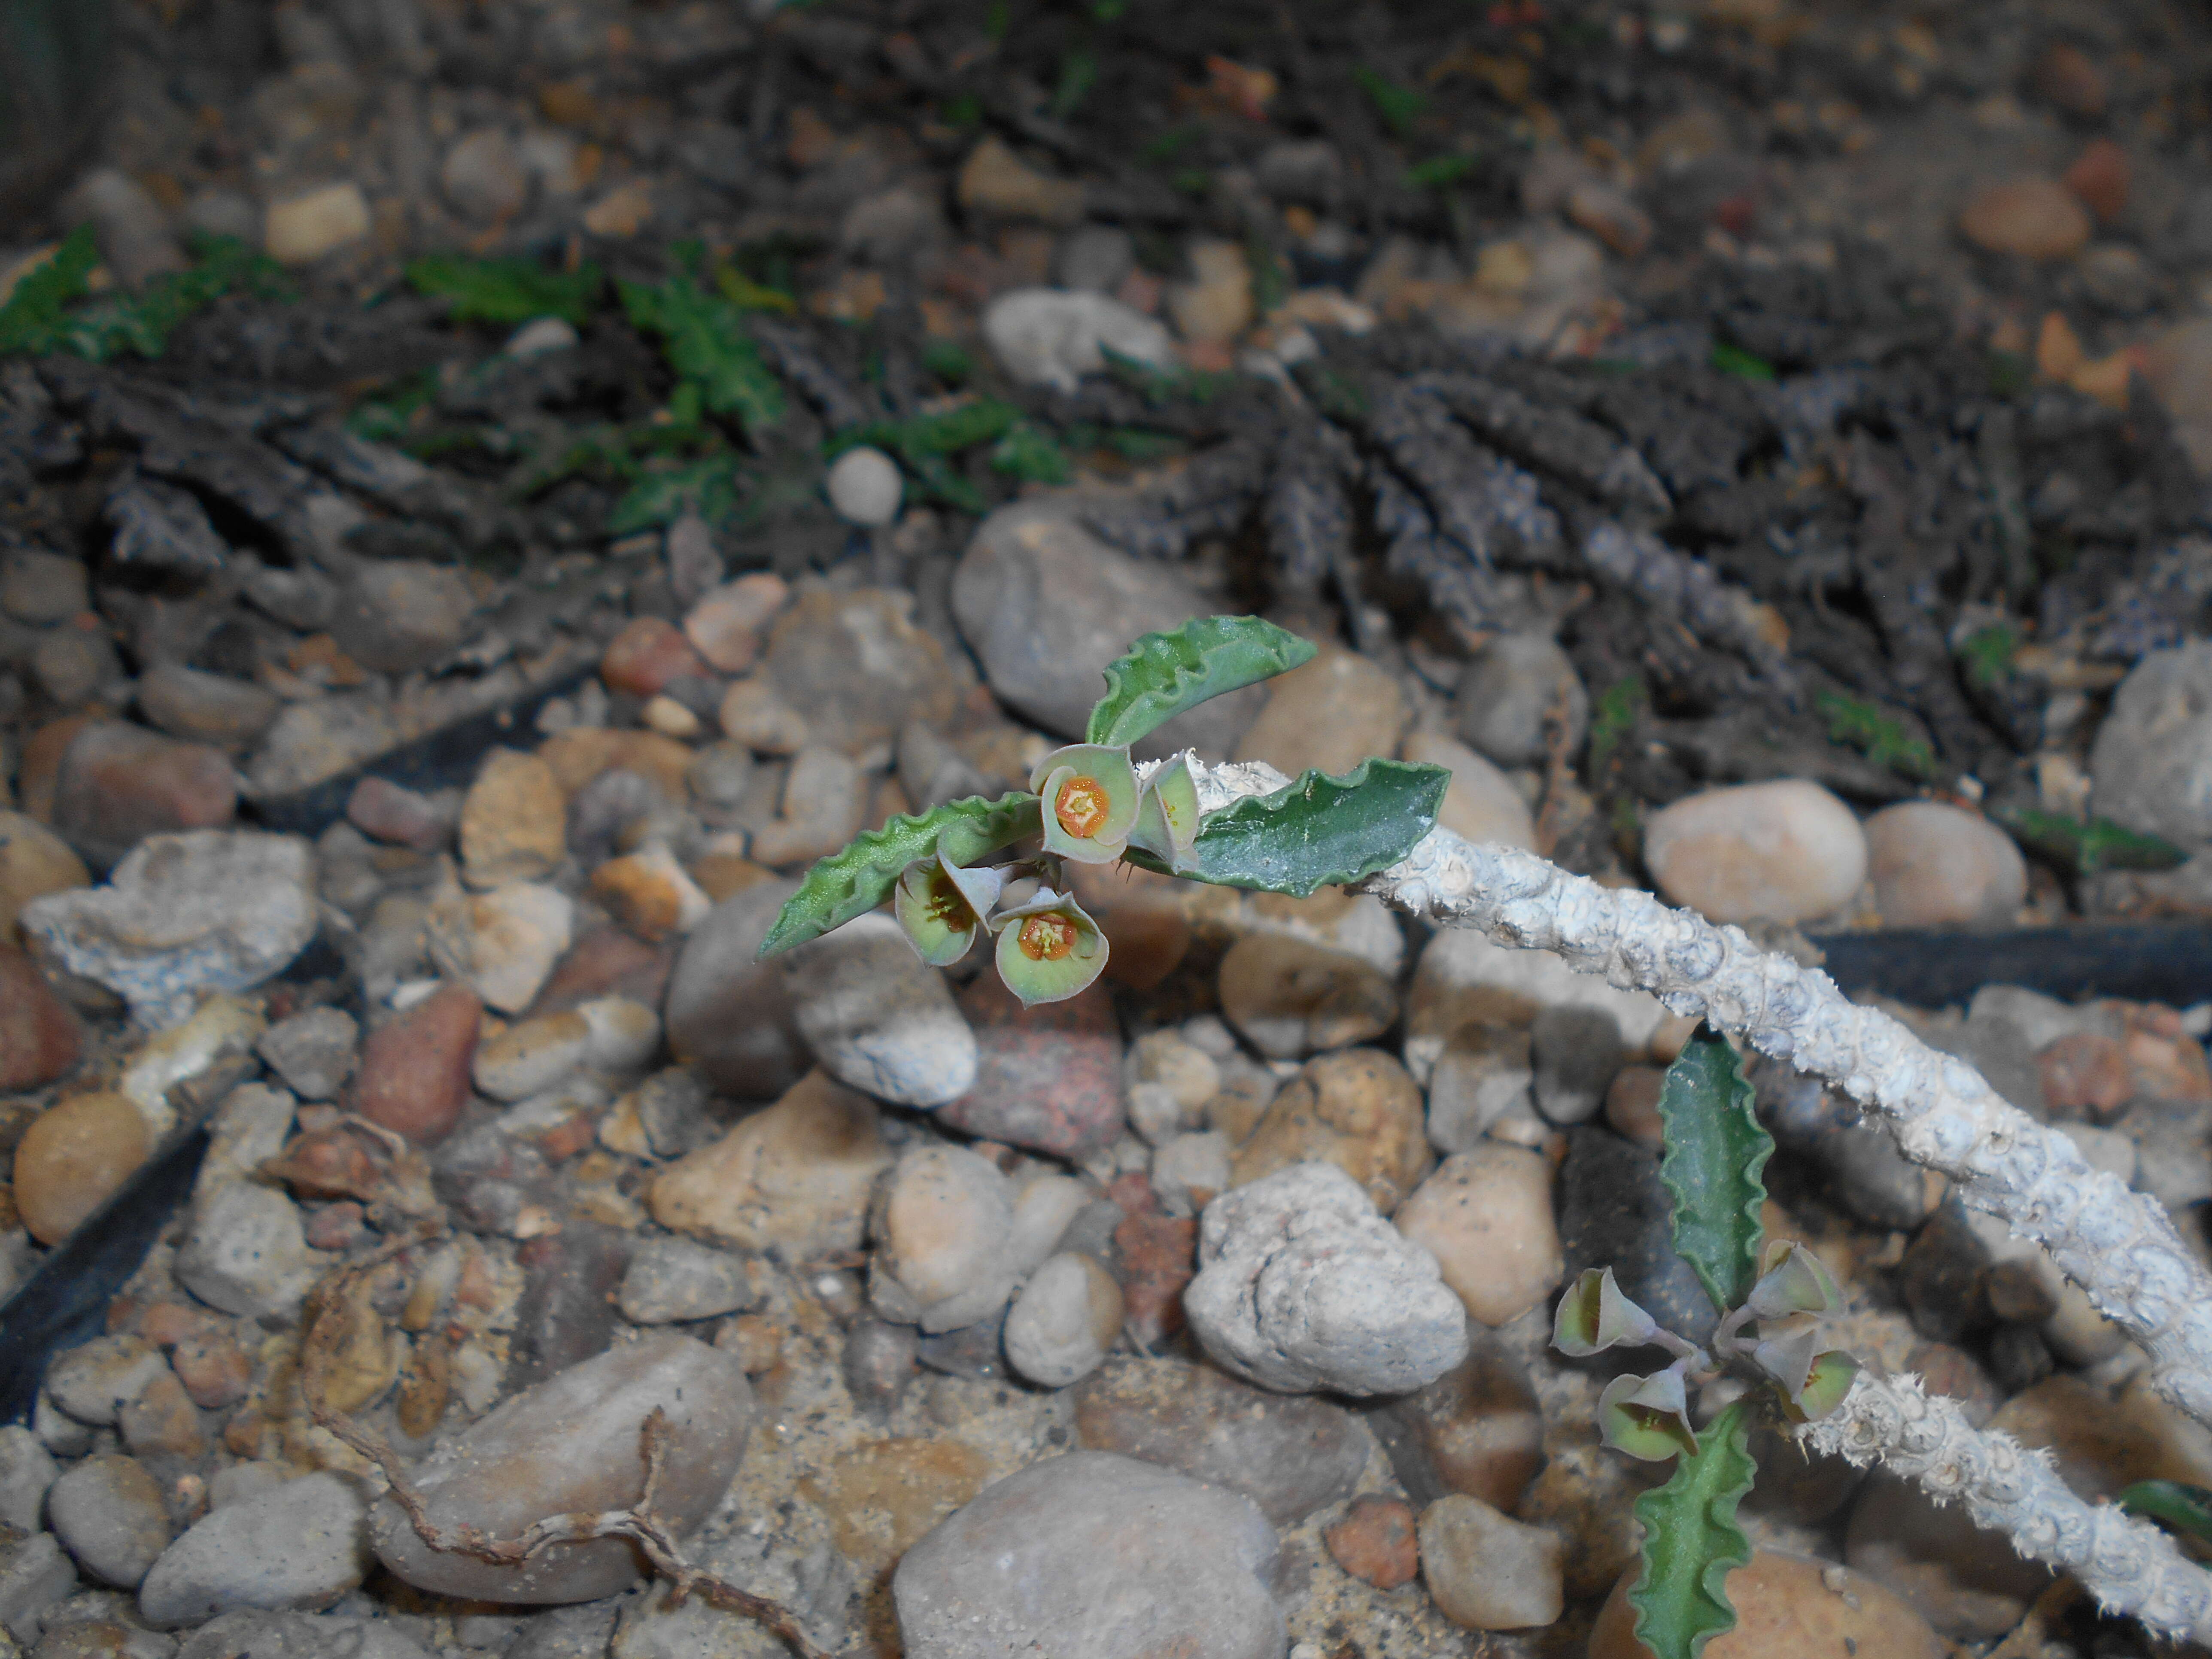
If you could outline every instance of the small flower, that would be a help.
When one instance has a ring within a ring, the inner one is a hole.
[[[1158,767],[1145,782],[1135,823],[1128,837],[1129,844],[1149,853],[1177,874],[1195,867],[1192,854],[1200,826],[1200,811],[1195,785],[1190,772],[1188,751]]]
[[[1802,1420],[1816,1420],[1835,1411],[1850,1392],[1860,1369],[1859,1362],[1846,1351],[1832,1350],[1820,1353],[1812,1360],[1805,1382],[1787,1399],[1790,1414]]]
[[[1041,796],[1045,848],[1048,853],[1088,863],[1107,863],[1120,859],[1137,822],[1141,793],[1127,747],[1077,744],[1047,755],[1032,772],[1031,787]]]
[[[1029,902],[998,911],[988,924],[998,935],[994,958],[1002,980],[1027,1007],[1071,998],[1088,988],[1102,974],[1109,955],[1108,943],[1096,923],[1072,896],[1042,887]]]
[[[968,870],[949,864],[939,855],[912,862],[902,874],[894,893],[894,914],[921,958],[933,967],[948,966],[965,957],[989,913],[1005,878],[999,868]]]
[[[1614,1378],[1601,1394],[1596,1412],[1604,1443],[1640,1460],[1659,1462],[1683,1452],[1696,1452],[1696,1436],[1688,1419],[1683,1368],[1679,1364],[1648,1376],[1626,1375]]]
[[[1570,1357],[1584,1358],[1618,1345],[1640,1346],[1651,1342],[1658,1328],[1651,1316],[1620,1291],[1611,1267],[1585,1270],[1563,1296],[1556,1311],[1553,1346]]]
[[[1819,1259],[1798,1243],[1778,1239],[1769,1241],[1761,1256],[1762,1274],[1747,1297],[1745,1304],[1753,1316],[1765,1321],[1798,1313],[1823,1313],[1837,1306],[1841,1297],[1832,1277]]]

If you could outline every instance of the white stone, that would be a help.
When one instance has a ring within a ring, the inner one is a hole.
[[[264,1163],[279,1155],[290,1135],[295,1117],[296,1102],[288,1091],[257,1083],[237,1086],[222,1101],[210,1121],[210,1141],[195,1179],[195,1201],[225,1185],[256,1176]]]
[[[33,900],[21,910],[21,927],[43,942],[70,971],[94,979],[124,995],[141,1021],[157,1030],[179,1024],[207,992],[247,990],[281,972],[313,938],[319,923],[313,854],[305,839],[247,831],[202,830],[147,837],[121,861],[106,887],[73,889]]]
[[[564,893],[549,885],[515,882],[482,894],[467,893],[449,873],[430,906],[428,933],[432,957],[448,974],[468,982],[488,1005],[503,1013],[515,1013],[530,1005],[571,939],[574,904]]]
[[[522,325],[507,340],[502,350],[509,356],[524,358],[575,349],[580,339],[574,327],[563,318],[549,316],[534,319]]]
[[[1019,382],[1073,392],[1084,374],[1098,372],[1106,366],[1101,346],[1155,368],[1171,368],[1176,362],[1173,340],[1165,326],[1127,306],[1100,294],[1039,288],[1013,289],[994,299],[985,310],[981,326],[986,339],[1009,374]]]
[[[222,1311],[240,1316],[288,1314],[298,1307],[316,1276],[297,1206],[280,1191],[240,1180],[221,1187],[195,1203],[191,1227],[175,1260],[174,1276],[195,1296]]]
[[[1194,1213],[1201,1206],[1201,1194],[1208,1198],[1228,1188],[1231,1177],[1231,1147],[1226,1135],[1216,1130],[1176,1135],[1159,1146],[1153,1158],[1149,1176],[1156,1194],[1170,1213]]]
[[[1093,1189],[1073,1176],[1046,1173],[1027,1182],[1016,1194],[1006,1249],[1009,1262],[1017,1274],[1028,1273],[1050,1255],[1072,1222],[1092,1201]]]
[[[355,1480],[325,1471],[310,1474],[209,1513],[177,1540],[155,1562],[140,1589],[140,1610],[149,1624],[166,1628],[199,1622],[239,1608],[290,1609],[325,1607],[361,1583],[369,1565],[366,1504]]]
[[[1712,789],[1674,802],[1651,817],[1644,836],[1644,859],[1666,897],[1722,924],[1760,920],[1794,924],[1834,913],[1851,899],[1866,877],[1867,839],[1849,808],[1823,787],[1797,779]]]
[[[1911,801],[1893,805],[1871,816],[1863,828],[1876,906],[1887,927],[1912,927],[1954,925],[1997,926],[2011,923],[2026,899],[2028,873],[2021,853],[2008,834],[1978,814],[1936,801]]]
[[[1304,1162],[1225,1194],[1208,1204],[1201,1222],[1199,1273],[1185,1291],[1184,1306],[1192,1328],[1216,1364],[1259,1386],[1294,1393],[1328,1389],[1358,1395],[1403,1393],[1425,1386],[1459,1363],[1468,1351],[1465,1314],[1429,1251],[1408,1241],[1381,1217],[1360,1185],[1334,1164]]]
[[[44,1499],[58,1473],[53,1457],[30,1429],[16,1425],[0,1426],[0,1522],[27,1533],[41,1529]]]
[[[939,973],[920,962],[895,920],[874,912],[792,953],[784,974],[798,1028],[823,1067],[842,1083],[893,1103],[928,1108],[942,1105],[966,1092],[974,1085],[978,1062],[977,1043]]]
[[[2154,651],[2144,656],[2123,681],[2090,750],[2094,811],[2133,829],[2159,835],[2191,847],[2212,840],[2212,641],[2197,640],[2177,649]]]
[[[131,1100],[146,1119],[150,1139],[157,1141],[174,1127],[177,1116],[167,1092],[177,1084],[203,1073],[221,1059],[248,1051],[265,1027],[258,1008],[228,995],[209,998],[188,1020],[148,1040],[130,1056],[117,1083],[118,1091]]]
[[[324,187],[270,206],[265,218],[265,251],[281,264],[309,264],[337,249],[368,237],[373,226],[368,204],[356,185],[350,182]]]
[[[1005,1323],[1004,1345],[1008,1362],[1020,1376],[1043,1388],[1065,1388],[1096,1369],[1119,1335],[1123,1318],[1123,1297],[1116,1280],[1091,1255],[1072,1252],[1054,1255],[1039,1267],[1016,1299]]]
[[[902,499],[903,483],[896,463],[881,450],[863,445],[847,451],[828,471],[827,490],[832,507],[847,521],[860,526],[878,527],[896,522]]]

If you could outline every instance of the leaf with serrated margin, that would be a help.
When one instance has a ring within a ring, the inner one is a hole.
[[[1702,1025],[1667,1073],[1659,1101],[1666,1149],[1660,1176],[1674,1200],[1673,1234],[1675,1250],[1693,1268],[1716,1309],[1724,1311],[1741,1304],[1754,1285],[1765,1191],[1760,1176],[1774,1143],[1753,1113],[1753,1091],[1729,1044]]]
[[[1219,885],[1307,896],[1322,886],[1358,881],[1397,863],[1430,831],[1451,776],[1443,768],[1371,758],[1348,775],[1334,778],[1314,769],[1272,795],[1245,798],[1206,815],[1185,866],[1177,872],[1132,847],[1125,855],[1129,863]]]
[[[1637,1610],[1635,1636],[1658,1659],[1695,1659],[1712,1637],[1734,1629],[1737,1618],[1724,1586],[1729,1571],[1750,1561],[1752,1544],[1735,1519],[1738,1504],[1752,1486],[1758,1467],[1749,1450],[1746,1402],[1739,1401],[1727,1407],[1698,1437],[1696,1453],[1681,1456],[1668,1483],[1637,1500],[1634,1512],[1644,1530],[1643,1569],[1627,1599]]]
[[[1091,712],[1085,737],[1088,743],[1118,745],[1135,743],[1170,719],[1209,699],[1276,676],[1312,659],[1317,648],[1310,641],[1254,616],[1196,618],[1171,631],[1146,635],[1104,672],[1108,690]]]
[[[937,854],[957,865],[967,865],[1024,837],[1040,833],[1039,797],[1025,792],[1013,792],[993,800],[978,795],[946,802],[925,813],[896,815],[879,830],[864,833],[842,850],[817,862],[781,912],[756,955],[761,960],[824,934],[873,909],[891,895],[904,869],[917,860]]]

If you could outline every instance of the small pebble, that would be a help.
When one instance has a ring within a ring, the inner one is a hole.
[[[829,468],[827,489],[831,506],[848,522],[865,527],[887,526],[896,521],[902,501],[903,484],[896,463],[879,449],[862,445],[848,450]]]
[[[1609,1012],[1587,1007],[1547,1008],[1538,1014],[1530,1030],[1530,1049],[1534,1067],[1533,1091],[1535,1103],[1546,1119],[1561,1127],[1580,1122],[1595,1115],[1626,1057],[1618,1024]]]
[[[1476,1498],[1455,1493],[1437,1499],[1423,1510],[1418,1528],[1424,1579],[1440,1608],[1459,1626],[1475,1630],[1515,1630],[1549,1626],[1559,1617],[1564,1604],[1563,1542],[1551,1529],[1518,1522]]]
[[[607,647],[600,665],[601,678],[610,690],[624,692],[640,698],[648,698],[664,690],[671,682],[684,677],[704,675],[708,669],[683,632],[673,624],[659,617],[642,617],[633,619]]]
[[[359,1041],[359,1026],[351,1016],[337,1008],[319,1006],[271,1026],[256,1040],[256,1050],[295,1095],[308,1102],[334,1099],[351,1072]]]
[[[325,1607],[362,1583],[370,1562],[365,1534],[366,1505],[357,1482],[349,1477],[325,1472],[311,1474],[210,1512],[178,1538],[148,1571],[139,1591],[139,1608],[148,1622],[161,1629],[198,1624],[226,1612],[246,1608],[275,1610]]]
[[[83,1038],[78,1018],[46,981],[32,957],[10,945],[0,942],[0,1094],[36,1089],[66,1074],[82,1055]]]
[[[2028,176],[1984,187],[1969,200],[1960,214],[1960,227],[1968,240],[1984,251],[2042,263],[2069,258],[2087,243],[2092,229],[2090,216],[2079,200],[2060,183],[2042,176]]]
[[[1232,1185],[1240,1188],[1301,1164],[1323,1160],[1352,1176],[1382,1214],[1392,1213],[1414,1186],[1431,1161],[1419,1090],[1396,1060],[1377,1049],[1356,1048],[1318,1056],[1278,1092],[1248,1137],[1232,1153]]]
[[[1721,923],[1764,920],[1794,925],[1832,914],[1856,895],[1868,867],[1867,839],[1848,807],[1820,786],[1798,780],[1729,787],[1684,798],[1653,814],[1644,834],[1644,858],[1666,898]]]
[[[783,977],[799,1030],[821,1065],[840,1081],[895,1104],[933,1108],[957,1100],[975,1083],[980,1059],[977,1041],[956,1005],[943,975],[921,963],[897,924],[885,915],[866,915],[786,958]]]
[[[1267,700],[1237,745],[1234,759],[1265,761],[1293,779],[1311,769],[1338,775],[1352,771],[1370,756],[1395,754],[1407,717],[1404,696],[1393,678],[1366,657],[1342,649],[1328,649],[1303,665],[1267,682]]]
[[[1012,1194],[995,1165],[963,1147],[941,1146],[915,1148],[902,1156],[871,1209],[870,1232],[877,1248],[870,1280],[871,1302],[884,1317],[917,1323],[929,1335],[962,1328],[989,1317],[1004,1306],[1012,1290],[1013,1270],[1006,1255],[1012,1224]]]
[[[1551,1166],[1541,1155],[1524,1149],[1492,1143],[1448,1158],[1401,1206],[1395,1218],[1400,1232],[1435,1255],[1445,1282],[1456,1293],[1470,1316],[1489,1327],[1503,1325],[1540,1302],[1561,1281],[1564,1264],[1552,1208]]]
[[[434,1145],[453,1132],[470,1093],[471,1069],[483,1014],[483,1000],[465,986],[447,985],[370,1033],[363,1046],[356,1091],[356,1107],[366,1118],[425,1146]]]
[[[0,1425],[0,1522],[25,1532],[36,1532],[42,1528],[46,1497],[58,1473],[52,1455],[30,1429],[19,1425]]]
[[[1071,1253],[1052,1256],[1037,1268],[1014,1302],[1006,1322],[1004,1340],[1008,1362],[1019,1375],[1043,1388],[1062,1388],[1093,1371],[1121,1334],[1124,1311],[1121,1290],[1113,1277],[1091,1255]]]
[[[102,1583],[134,1590],[172,1540],[161,1486],[135,1457],[111,1455],[93,1457],[74,1466],[55,1482],[46,1501],[52,1528],[86,1572]]]
[[[1909,1606],[1864,1574],[1822,1560],[1761,1548],[1747,1565],[1730,1570],[1724,1583],[1737,1618],[1735,1628],[1713,1638],[1705,1648],[1705,1659],[1834,1659],[1837,1655],[1863,1655],[1864,1659],[1942,1659],[1953,1650]],[[1589,1636],[1588,1659],[1649,1659],[1650,1650],[1633,1636],[1638,1613],[1626,1598],[1642,1568],[1632,1565],[1614,1586]]]
[[[1547,720],[1556,718],[1563,721],[1561,738],[1569,754],[1578,749],[1589,717],[1589,697],[1565,651],[1547,635],[1504,635],[1493,640],[1468,663],[1454,697],[1457,734],[1470,747],[1501,767],[1542,764],[1548,755]]]
[[[653,1218],[671,1231],[694,1232],[754,1251],[779,1247],[792,1259],[801,1260],[857,1249],[862,1242],[872,1189],[892,1157],[881,1138],[879,1112],[872,1102],[816,1071],[797,1084],[775,1105],[745,1117],[720,1139],[678,1160],[658,1176],[648,1192]]]
[[[15,1148],[13,1169],[15,1206],[32,1236],[44,1244],[59,1243],[114,1193],[149,1155],[149,1136],[144,1116],[132,1102],[117,1092],[99,1092],[72,1096],[35,1118]]]
[[[1354,1499],[1343,1517],[1323,1530],[1323,1540],[1331,1556],[1346,1572],[1381,1590],[1391,1590],[1412,1582],[1420,1570],[1416,1516],[1413,1506],[1398,1498],[1370,1494]]]
[[[624,1317],[639,1325],[665,1324],[707,1318],[755,1306],[760,1297],[742,1258],[684,1239],[653,1239],[644,1242],[632,1255],[617,1296],[617,1305]]]
[[[2087,1116],[2097,1121],[2106,1121],[2127,1104],[2136,1090],[2125,1049],[2118,1040],[2103,1033],[2083,1030],[2061,1036],[2038,1049],[2035,1058],[2045,1104],[2053,1116],[2071,1120]]]
[[[1218,988],[1223,1014],[1263,1055],[1286,1060],[1370,1041],[1388,1030],[1397,1019],[1398,1002],[1390,978],[1365,958],[1282,933],[1262,932],[1249,934],[1232,945],[1219,966]]]
[[[1872,816],[1863,826],[1875,902],[1885,925],[1899,927],[2009,925],[2027,895],[2027,864],[2012,838],[1981,816],[1942,803],[1917,801],[1893,805]]]

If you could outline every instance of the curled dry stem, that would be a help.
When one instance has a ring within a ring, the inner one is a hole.
[[[679,1549],[673,1528],[653,1508],[669,1450],[665,1413],[656,1407],[641,1425],[641,1449],[646,1473],[640,1498],[629,1508],[600,1512],[575,1512],[544,1516],[511,1538],[496,1538],[471,1526],[442,1527],[432,1519],[398,1455],[385,1439],[327,1404],[325,1379],[343,1334],[343,1315],[355,1289],[375,1269],[408,1249],[437,1242],[447,1235],[441,1220],[433,1219],[392,1237],[363,1257],[331,1270],[313,1287],[303,1310],[300,1370],[301,1390],[314,1421],[383,1473],[392,1497],[425,1544],[437,1552],[469,1554],[495,1564],[517,1566],[554,1544],[608,1538],[627,1538],[637,1547],[653,1572],[670,1584],[674,1604],[696,1595],[714,1607],[757,1621],[784,1642],[799,1659],[829,1659],[805,1634],[795,1615],[776,1601],[751,1594],[691,1565]]]

